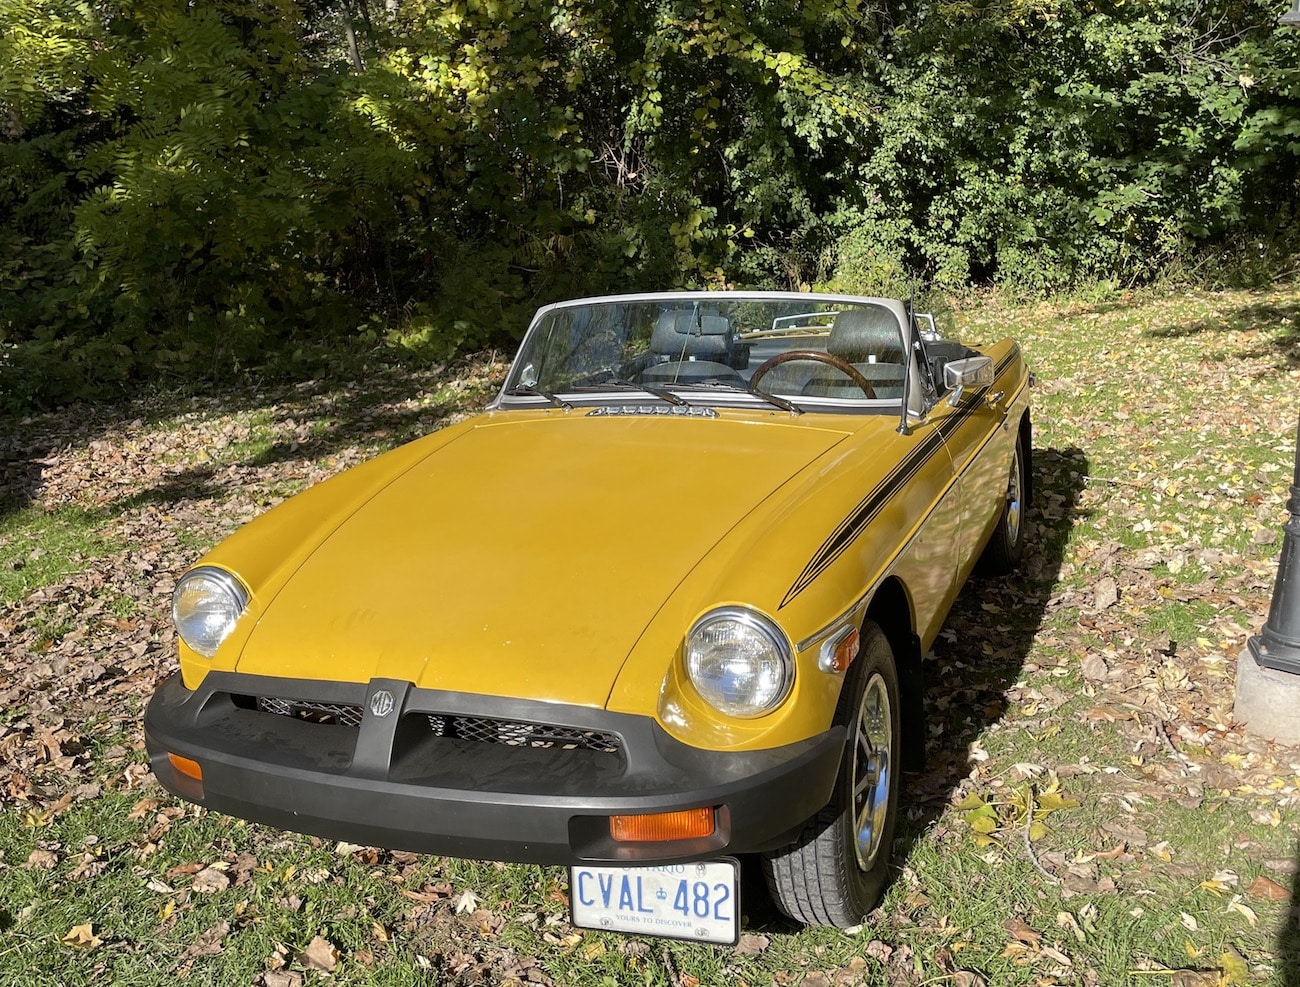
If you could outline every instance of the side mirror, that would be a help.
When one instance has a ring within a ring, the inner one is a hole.
[[[949,405],[956,406],[960,401],[966,388],[985,388],[994,384],[995,376],[992,357],[980,356],[960,360],[952,361],[946,364],[944,370],[944,383],[947,388],[951,388],[953,392],[949,398]]]

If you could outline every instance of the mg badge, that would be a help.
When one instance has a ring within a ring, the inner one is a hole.
[[[373,695],[370,702],[370,710],[373,715],[379,718],[387,717],[395,708],[395,698],[389,690],[378,690]]]

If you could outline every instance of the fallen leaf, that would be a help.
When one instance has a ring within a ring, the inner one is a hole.
[[[1104,610],[1116,604],[1119,598],[1118,584],[1114,578],[1106,577],[1097,582],[1094,588],[1094,608],[1099,611]]]
[[[1019,917],[1014,917],[1003,922],[1004,930],[1015,939],[1032,946],[1037,947],[1041,938],[1041,934],[1032,928]]]
[[[86,950],[92,950],[102,945],[102,940],[94,933],[93,924],[88,923],[75,926],[66,933],[62,939],[63,943],[74,948]]]
[[[1092,682],[1100,682],[1106,679],[1110,670],[1105,660],[1095,654],[1090,654],[1081,661],[1080,670],[1085,679]]]
[[[894,951],[893,947],[882,941],[874,938],[867,946],[865,950],[866,955],[871,957],[881,963],[887,965]]]
[[[1068,912],[1061,911],[1056,914],[1056,924],[1061,928],[1066,930],[1072,934],[1077,941],[1082,943],[1086,941],[1086,937],[1079,923],[1073,915]]]
[[[768,948],[770,941],[769,937],[761,935],[742,934],[735,948],[737,955],[748,956],[758,955]]]
[[[1287,889],[1261,874],[1252,882],[1248,889],[1249,895],[1271,901],[1285,901],[1290,897],[1290,893]]]
[[[148,797],[137,801],[128,814],[127,818],[130,820],[140,820],[154,812],[162,802],[162,799],[155,797]]]
[[[38,849],[34,849],[29,855],[23,867],[34,869],[50,870],[58,864],[58,855],[48,850]]]
[[[475,911],[480,900],[478,896],[470,889],[466,889],[452,899],[452,903],[457,914],[462,914],[471,913]]]
[[[1244,958],[1234,947],[1228,946],[1218,959],[1222,975],[1221,987],[1229,987],[1229,985],[1246,985],[1250,983],[1250,974],[1248,966]]]
[[[1226,911],[1231,912],[1235,912],[1245,917],[1247,921],[1252,928],[1256,927],[1258,919],[1256,913],[1249,907],[1242,903],[1241,899],[1242,895],[1235,895],[1227,907]]]
[[[222,920],[205,931],[187,948],[182,956],[182,964],[191,963],[195,958],[219,954],[223,949],[223,940],[230,930],[230,924]]]
[[[323,937],[318,935],[309,943],[307,947],[296,954],[296,961],[305,968],[329,973],[334,970],[338,962],[339,954],[333,943]]]
[[[230,877],[222,871],[211,868],[207,868],[195,874],[192,886],[193,891],[203,894],[214,893],[226,890],[230,884]]]
[[[1040,947],[1041,954],[1061,965],[1068,967],[1072,966],[1072,961],[1067,955],[1051,946],[1044,945]]]
[[[1176,970],[1171,973],[1169,981],[1171,987],[1220,987],[1221,983],[1218,971],[1194,970]]]
[[[860,984],[868,963],[862,956],[854,956],[835,974],[834,983],[848,985]]]

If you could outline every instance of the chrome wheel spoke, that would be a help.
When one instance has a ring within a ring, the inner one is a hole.
[[[1006,536],[1010,542],[1015,543],[1018,539],[1020,526],[1023,490],[1023,481],[1019,451],[1018,447],[1013,454],[1008,484],[1005,520]]]
[[[867,684],[857,718],[852,769],[853,822],[858,866],[866,871],[873,866],[880,849],[887,814],[892,765],[892,726],[887,687],[880,674],[874,674]]]

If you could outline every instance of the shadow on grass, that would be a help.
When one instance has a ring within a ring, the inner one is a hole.
[[[46,472],[54,463],[61,451],[69,447],[83,447],[103,435],[115,421],[126,420],[124,411],[116,407],[105,408],[78,403],[67,406],[58,412],[26,415],[6,415],[0,418],[0,520],[23,509],[36,500],[43,485]]]
[[[950,793],[971,772],[970,744],[1004,716],[1007,691],[1021,676],[1058,580],[1070,531],[1081,514],[1079,503],[1089,472],[1089,462],[1080,448],[1033,450],[1033,503],[1027,516],[1030,526],[1025,557],[1018,572],[994,579],[973,578],[960,593],[926,662],[926,726],[930,737],[926,771],[905,778],[902,798],[903,816],[896,853],[905,858],[930,825],[942,814]]]
[[[1277,304],[1269,302],[1257,302],[1242,305],[1217,317],[1150,328],[1145,333],[1148,337],[1177,339],[1188,338],[1207,333],[1221,332],[1238,333],[1258,331],[1263,334],[1253,347],[1240,354],[1248,357],[1281,356],[1284,367],[1300,367],[1300,301]]]
[[[240,454],[214,448],[210,461],[198,463],[169,475],[165,481],[132,496],[122,506],[138,506],[145,502],[168,504],[198,497],[217,497],[247,470],[295,463],[321,462],[342,453],[358,451],[358,461],[399,446],[433,432],[461,416],[480,411],[494,394],[507,365],[494,361],[487,365],[489,376],[480,376],[486,364],[471,359],[432,373],[416,374],[392,367],[365,380],[332,387],[300,385],[277,389],[257,404],[230,410],[264,413],[255,428],[266,435],[250,438]],[[472,377],[472,387],[447,386]],[[416,395],[435,393],[433,400],[418,400]]]
[[[1292,875],[1292,888],[1289,914],[1284,916],[1283,925],[1278,935],[1277,958],[1281,966],[1283,987],[1300,987],[1300,840],[1296,846],[1296,863]]]
[[[485,366],[498,377],[506,365],[470,359],[432,372],[413,372],[405,368],[355,369],[331,382],[232,386],[212,395],[186,393],[157,396],[123,404],[73,405],[54,411],[0,420],[0,520],[39,500],[49,470],[61,455],[75,455],[102,439],[122,446],[122,433],[145,425],[193,416],[215,423],[228,416],[252,416],[253,439],[236,447],[213,426],[213,434],[196,448],[179,449],[190,462],[106,507],[113,514],[151,504],[170,506],[187,501],[220,497],[244,479],[239,474],[247,469],[323,460],[346,450],[359,449],[365,457],[420,437],[446,424],[450,418],[478,410],[490,400],[496,380],[480,376]],[[475,380],[471,387],[457,387],[454,383],[467,375]],[[433,399],[415,400],[421,392],[437,395]]]

